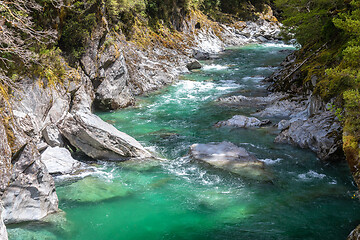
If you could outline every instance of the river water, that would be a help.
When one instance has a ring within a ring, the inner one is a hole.
[[[165,239],[207,239],[345,239],[347,235],[360,221],[360,203],[352,196],[356,190],[346,163],[329,164],[319,161],[312,152],[287,145],[273,143],[277,130],[272,127],[253,129],[214,128],[214,124],[221,120],[226,120],[237,114],[249,116],[257,110],[253,108],[237,108],[222,106],[214,102],[218,97],[231,95],[266,96],[266,85],[261,81],[273,72],[293,47],[281,44],[262,44],[228,49],[219,59],[204,61],[203,69],[184,76],[179,82],[160,91],[141,98],[136,107],[114,112],[98,113],[99,116],[140,141],[152,151],[156,151],[163,160],[157,161],[114,163],[93,163],[97,173],[81,179],[56,180],[61,209],[66,213],[66,219],[59,217],[48,223],[34,223],[8,227],[10,240],[37,239],[77,239],[81,240],[140,239],[152,240]],[[231,173],[191,161],[188,156],[189,146],[194,143],[222,142],[229,141],[248,150],[266,164],[266,170],[272,177],[272,181],[263,182],[244,178]],[[274,123],[280,119],[273,118]]]

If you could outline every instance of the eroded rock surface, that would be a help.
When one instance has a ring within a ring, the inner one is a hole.
[[[290,123],[288,127],[286,128],[276,137],[275,142],[282,143],[287,143],[291,144],[296,145],[302,148],[308,148],[317,153],[318,157],[323,160],[333,159],[333,160],[343,156],[342,150],[342,134],[341,136],[342,128],[340,124],[336,119],[334,115],[330,112],[323,112],[316,115],[314,115],[304,120],[300,119]]]
[[[58,211],[58,199],[55,190],[55,184],[51,176],[40,159],[40,155],[35,146],[31,142],[25,146],[14,164],[14,171],[11,177],[10,183],[4,192],[1,201],[3,202],[4,210],[2,214],[5,224],[39,220],[51,213]]]
[[[60,132],[56,126],[55,124],[48,124],[50,125],[46,126],[42,132],[42,134],[47,144],[48,144],[52,147],[63,147],[64,145],[64,143]]]

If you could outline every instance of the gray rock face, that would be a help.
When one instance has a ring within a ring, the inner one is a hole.
[[[7,240],[8,238],[8,236],[5,224],[4,224],[2,216],[3,207],[0,202],[0,239],[3,240]]]
[[[91,108],[93,100],[93,93],[91,90],[87,90],[84,86],[81,86],[76,92],[72,102],[72,106],[70,110],[71,113],[75,113],[82,112],[86,113],[91,114]]]
[[[214,126],[219,127],[226,126],[242,128],[251,128],[263,126],[269,124],[270,122],[269,120],[265,120],[261,121],[258,119],[254,117],[248,117],[240,115],[235,115],[230,119],[226,121],[221,121],[219,122]]]
[[[11,150],[8,144],[7,135],[4,126],[0,118],[0,137],[1,135],[0,142],[0,177],[0,195],[1,197],[1,192],[3,192],[7,186],[11,175],[11,168],[12,170],[11,161]]]
[[[81,162],[77,161],[76,160],[72,158],[71,154],[67,149],[58,147],[48,147],[41,155],[41,160],[45,165],[47,169],[50,174],[69,174],[73,173],[81,167]]]
[[[48,144],[52,147],[56,147],[56,146],[60,147],[64,146],[64,143],[61,135],[59,130],[58,129],[54,124],[50,124],[43,130],[42,134],[47,144]]]
[[[222,142],[220,143],[195,144],[190,147],[190,154],[193,159],[200,161],[205,162],[217,168],[223,169],[240,175],[246,177],[258,179],[262,179],[267,178],[266,174],[264,170],[264,163],[258,160],[254,156],[250,154],[243,148],[237,146],[229,142]]]
[[[83,112],[81,112],[74,114],[69,114],[62,120],[58,126],[61,132],[70,142],[74,146],[78,148],[83,152],[94,159],[119,161],[120,160],[125,160],[129,158],[150,158],[151,154],[142,147],[142,145],[129,135],[119,131],[113,126],[103,121],[95,115]]]
[[[57,89],[47,88],[45,89],[39,86],[39,84],[34,84],[34,79],[25,79],[21,84],[22,88],[21,91],[15,91],[15,100],[12,104],[14,118],[17,126],[29,136],[33,138],[40,137],[42,131],[46,126],[59,120],[68,112],[70,103],[70,94],[66,93],[65,89]],[[21,102],[17,100],[21,98]]]
[[[195,60],[191,62],[186,65],[186,66],[188,70],[199,69],[202,67],[199,61]]]
[[[287,143],[291,144],[296,145],[302,148],[309,148],[316,153],[320,159],[325,160],[331,159],[335,159],[342,155],[342,146],[341,135],[342,128],[339,122],[336,121],[335,117],[332,113],[328,112],[323,112],[304,120],[300,119],[296,121],[290,123],[288,128],[286,128],[276,137],[275,142],[282,143]]]
[[[2,214],[5,224],[39,220],[51,213],[58,211],[58,199],[55,190],[55,185],[53,179],[40,159],[40,155],[35,146],[31,142],[25,146],[25,147],[14,164],[14,169],[9,186],[5,190],[1,200],[3,202],[4,210]]]
[[[127,85],[127,81],[129,80],[129,76],[124,57],[118,50],[120,46],[115,46],[113,43],[110,47],[106,47],[106,49],[99,54],[99,68],[98,70],[99,74],[98,78],[100,79],[101,83],[97,88],[96,93],[95,103],[99,109],[117,109],[125,107],[134,104],[133,96]]]

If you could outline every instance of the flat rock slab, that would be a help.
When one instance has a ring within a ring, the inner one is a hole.
[[[190,154],[193,159],[205,162],[217,168],[223,169],[248,178],[260,180],[264,180],[268,179],[267,173],[264,170],[264,163],[260,161],[254,156],[249,153],[243,148],[237,146],[229,142],[220,142],[222,143],[194,144],[190,148]]]
[[[248,117],[241,115],[235,115],[230,119],[225,121],[221,121],[215,124],[216,127],[221,127],[225,126],[243,128],[251,128],[258,127],[270,124],[271,122],[268,120],[262,120],[262,121],[254,117]]]

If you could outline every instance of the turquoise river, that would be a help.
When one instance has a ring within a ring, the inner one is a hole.
[[[194,239],[198,240],[227,239],[345,239],[352,229],[360,223],[360,202],[353,197],[356,190],[346,163],[323,163],[310,151],[287,145],[273,143],[277,130],[274,126],[254,129],[215,128],[214,124],[221,120],[226,120],[237,114],[250,116],[257,109],[220,106],[215,101],[218,97],[231,95],[262,96],[268,94],[263,79],[277,69],[281,62],[294,47],[281,44],[262,44],[228,49],[216,59],[205,61],[202,69],[184,76],[176,83],[157,92],[140,98],[138,104],[134,107],[114,112],[98,113],[101,118],[113,124],[117,128],[136,138],[150,150],[157,153],[162,159],[158,161],[133,161],[118,163],[92,162],[95,173],[79,178],[56,178],[60,208],[65,212],[47,222],[8,226],[9,240],[45,239],[108,240],[112,239],[131,240],[179,240]],[[189,146],[194,143],[222,142],[229,141],[248,150],[266,164],[266,169],[273,177],[272,182],[264,182],[248,179],[192,161],[188,156]],[[280,119],[271,119],[274,124]]]

